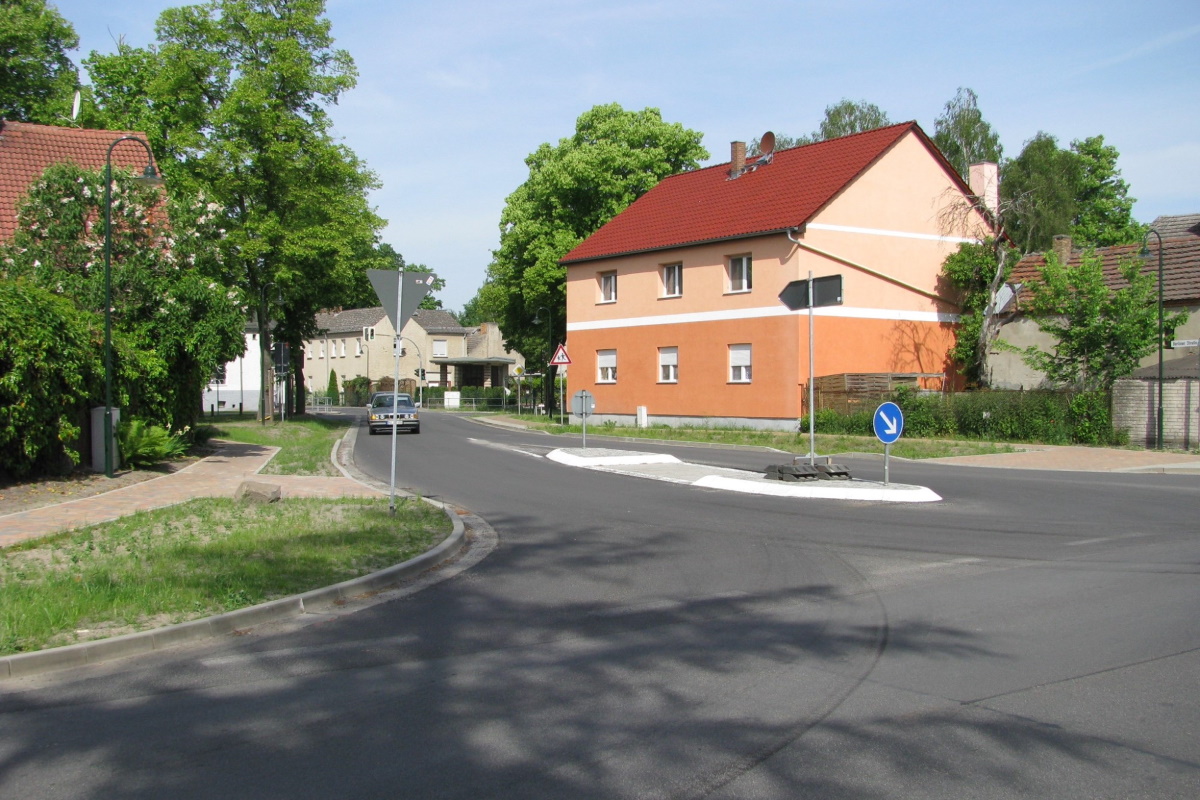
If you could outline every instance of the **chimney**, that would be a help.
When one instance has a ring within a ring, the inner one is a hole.
[[[999,194],[998,164],[991,162],[982,162],[969,165],[969,185],[972,192],[994,216],[998,213]]]
[[[1052,248],[1060,263],[1065,266],[1070,260],[1073,250],[1073,245],[1072,238],[1067,235],[1054,235]]]
[[[730,179],[738,178],[745,170],[746,146],[745,142],[739,141],[733,141],[731,144],[731,156]]]

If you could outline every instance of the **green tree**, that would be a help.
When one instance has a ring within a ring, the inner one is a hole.
[[[200,201],[171,200],[164,209],[160,189],[138,185],[127,172],[113,171],[111,272],[115,386],[114,402],[126,409],[127,418],[135,416],[178,430],[195,423],[200,412],[198,398],[217,367],[244,351],[242,296],[215,280],[222,268],[218,206]],[[82,310],[102,317],[105,305],[103,173],[86,171],[69,162],[51,166],[29,190],[18,211],[18,227],[12,242],[0,249],[5,278],[23,278],[55,294],[71,299]]]
[[[4,0],[0,5],[0,118],[12,120],[45,124],[61,124],[70,117],[74,91],[78,88],[78,72],[66,52],[78,48],[78,36],[69,22],[43,0]]]
[[[504,297],[500,287],[486,280],[470,300],[465,304],[461,312],[456,316],[460,324],[466,327],[474,327],[486,322],[493,322],[502,319],[504,315]]]
[[[891,124],[887,114],[876,105],[863,100],[857,102],[844,99],[837,103],[829,106],[825,110],[825,116],[817,130],[811,136],[811,141],[822,141],[880,128]]]
[[[1117,266],[1125,285],[1112,289],[1105,283],[1102,259],[1093,251],[1087,251],[1076,266],[1064,266],[1052,252],[1048,254],[1039,279],[1028,284],[1024,308],[1036,320],[1040,330],[1054,337],[1055,344],[1051,350],[1031,346],[1022,351],[1022,357],[1029,366],[1044,373],[1051,383],[1084,391],[1109,390],[1115,380],[1132,372],[1142,358],[1158,349],[1157,283],[1154,276],[1142,270],[1142,265],[1135,260],[1124,261]],[[1166,335],[1187,320],[1187,313],[1170,313],[1165,319]]]
[[[565,269],[558,261],[575,246],[668,175],[697,167],[709,155],[701,144],[702,135],[677,123],[665,123],[658,108],[627,111],[616,103],[594,107],[578,118],[574,135],[560,140],[557,145],[543,144],[526,159],[530,176],[508,197],[500,221],[500,244],[489,267],[488,279],[504,312],[501,321],[507,344],[532,359],[549,355],[550,341],[565,336]],[[531,324],[540,307],[547,308],[550,318],[549,334],[546,320]]]
[[[996,311],[993,307],[995,290],[1007,276],[1007,265],[1012,259],[1012,254],[1003,239],[990,239],[977,243],[964,243],[944,260],[943,275],[949,284],[960,294],[960,321],[956,333],[956,342],[949,353],[969,386],[976,387],[987,384],[987,355],[991,340],[990,322]]]
[[[960,87],[952,100],[946,103],[943,112],[935,121],[934,142],[964,180],[969,180],[969,165],[985,161],[1000,163],[1002,156],[1002,148],[998,135],[984,118],[978,108],[978,97],[972,89]]]
[[[339,392],[337,375],[335,370],[331,370],[330,373],[326,391],[328,396],[335,399],[338,397]]]
[[[315,334],[315,313],[360,290],[365,267],[377,263],[377,235],[383,224],[368,203],[367,192],[378,185],[374,177],[349,149],[333,140],[327,107],[355,85],[356,73],[350,54],[334,48],[323,0],[210,0],[202,4],[166,9],[157,22],[158,45],[144,49],[122,47],[113,55],[92,54],[87,61],[101,113],[115,127],[137,127],[146,130],[171,183],[199,190],[219,204],[227,232],[223,279],[254,303],[263,353],[270,351],[272,331],[301,359],[303,341]],[[288,376],[293,414],[304,411],[301,371]]]
[[[1077,241],[1098,247],[1139,242],[1145,233],[1145,227],[1131,218],[1134,199],[1128,196],[1128,187],[1116,165],[1119,154],[1115,147],[1105,145],[1103,135],[1072,142],[1072,150],[1079,159],[1080,173],[1076,190],[1076,212],[1071,230],[1072,237]]]
[[[1072,229],[1078,208],[1077,196],[1082,171],[1079,159],[1073,152],[1059,148],[1056,137],[1040,132],[1027,142],[1018,157],[1002,165],[1000,191],[1004,210],[1003,214],[1006,231],[1021,253],[1049,250],[1054,235],[1067,233]]]

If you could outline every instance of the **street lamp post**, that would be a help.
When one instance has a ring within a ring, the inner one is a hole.
[[[423,387],[424,375],[423,356],[420,347],[415,341],[408,337],[400,335],[399,340],[406,341],[413,345],[417,352],[418,358],[417,386],[419,394],[418,398],[418,402],[423,408]]]
[[[1144,258],[1149,256],[1148,239],[1150,234],[1154,234],[1158,239],[1158,365],[1157,384],[1156,449],[1163,450],[1164,428],[1163,393],[1164,371],[1164,300],[1163,281],[1164,277],[1163,240],[1161,234],[1151,227],[1144,235],[1140,255]]]
[[[540,316],[544,313],[547,318],[547,328],[548,332],[545,374],[547,378],[551,378],[551,368],[549,363],[553,355],[552,316],[546,306],[540,306],[536,309],[534,318],[531,322],[535,325],[540,325]],[[551,382],[546,385],[546,405],[547,417],[549,415],[553,397],[553,386]]]
[[[112,152],[117,145],[124,141],[137,141],[146,151],[149,159],[142,176],[134,180],[145,185],[161,185],[162,181],[153,167],[153,154],[148,144],[138,136],[126,135],[118,138],[109,145],[106,154],[105,177],[104,277],[105,281],[105,337],[104,346],[105,370],[104,458],[106,477],[112,478],[114,457],[113,447],[112,392],[112,352],[111,329],[112,296],[111,281],[111,261],[112,241],[111,222]]]

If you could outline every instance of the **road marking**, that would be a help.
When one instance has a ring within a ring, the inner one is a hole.
[[[494,449],[498,449],[508,452],[513,452],[541,459],[544,458],[544,454],[523,449],[519,447],[490,441],[476,438],[468,438],[467,441],[474,444]]]
[[[1118,536],[1101,537],[1082,540],[1078,540],[1066,543],[1065,546],[1076,546],[1128,539],[1146,536],[1146,533],[1135,533]]]
[[[353,641],[332,644],[264,651],[203,659],[198,662],[205,667],[220,667],[273,658],[304,657],[353,650],[369,650],[392,646],[408,645],[418,641],[418,637],[413,635],[404,635],[389,638]]]
[[[943,561],[938,561],[886,567],[872,571],[877,575],[891,575],[940,568],[980,563],[982,559],[974,557],[965,557]]]

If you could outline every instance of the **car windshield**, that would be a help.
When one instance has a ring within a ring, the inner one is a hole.
[[[377,395],[372,401],[372,407],[381,408],[389,408],[392,406],[394,397],[392,394]],[[411,397],[406,394],[399,394],[399,405],[402,407],[407,405],[412,406]]]

